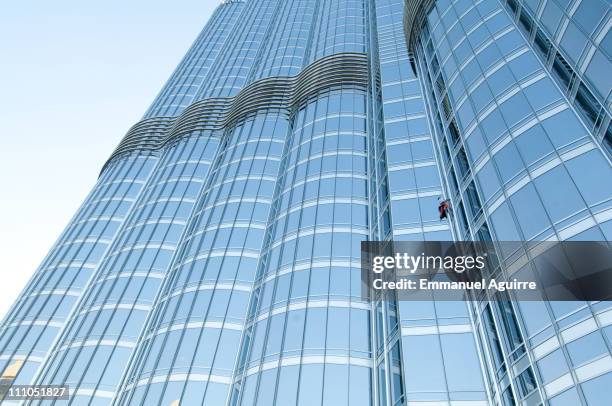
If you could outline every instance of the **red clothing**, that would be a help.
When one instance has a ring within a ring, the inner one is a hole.
[[[449,205],[448,200],[443,200],[445,201],[440,202],[438,209],[439,213],[439,216],[440,220],[441,220],[448,217],[448,215]]]

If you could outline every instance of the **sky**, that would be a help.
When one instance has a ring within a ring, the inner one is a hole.
[[[105,161],[130,127],[139,120],[221,0],[143,0],[91,2],[66,0],[52,1],[33,0],[3,5],[0,16],[0,173],[0,320],[5,315],[94,184]]]

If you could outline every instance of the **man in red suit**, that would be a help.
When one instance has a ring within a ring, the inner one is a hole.
[[[445,219],[443,218],[448,218],[448,216],[450,208],[450,203],[449,199],[443,199],[440,196],[439,200],[439,204],[438,208],[440,221],[441,220]]]

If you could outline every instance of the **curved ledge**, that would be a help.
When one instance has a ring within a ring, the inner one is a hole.
[[[366,54],[358,53],[343,53],[322,58],[307,66],[299,75],[292,77],[279,77],[265,78],[252,83],[245,87],[235,97],[205,99],[192,103],[179,117],[158,117],[142,120],[130,129],[105,164],[102,171],[118,156],[137,151],[156,151],[177,137],[196,131],[209,130],[221,130],[230,126],[237,121],[260,110],[289,110],[302,104],[312,95],[341,86],[353,86],[367,90],[369,78],[368,60]]]
[[[417,72],[414,62],[416,39],[419,33],[420,27],[419,22],[425,20],[425,10],[428,10],[435,2],[435,0],[404,0],[404,11],[403,20],[405,37],[411,64],[414,73],[416,74]]]
[[[168,130],[172,125],[173,119],[169,117],[161,117],[143,120],[132,126],[112,154],[108,161],[110,161],[113,157],[127,153],[137,149],[155,149],[163,140]],[[104,167],[109,163],[107,162]]]

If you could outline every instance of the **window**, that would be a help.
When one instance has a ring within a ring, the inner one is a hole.
[[[546,212],[543,207],[535,190],[532,184],[528,184],[517,192],[512,195],[510,199],[515,210],[517,219],[524,234],[525,240],[530,240],[543,231],[550,225]]]
[[[300,365],[295,365],[293,366],[287,366],[281,367],[276,398],[276,403],[281,404],[294,405],[297,400],[297,388]]]
[[[591,206],[607,199],[612,195],[612,183],[608,182],[602,182],[601,179],[608,179],[612,178],[612,169],[603,157],[600,152],[594,150],[579,156],[567,162],[566,165],[581,194],[588,204]],[[592,175],[597,174],[597,176]]]
[[[446,391],[445,377],[440,346],[437,335],[414,335],[414,336],[402,336],[402,350],[404,358],[404,363],[406,371],[405,378],[406,389],[408,393],[425,391],[430,392]]]
[[[571,360],[575,367],[577,367],[594,360],[608,353],[606,345],[600,332],[597,331],[580,338],[567,344],[567,349],[570,356]]]
[[[400,200],[391,202],[392,212],[394,222],[399,225],[408,224],[418,224],[420,221],[419,207],[417,199],[409,199],[407,200]]]
[[[563,166],[558,166],[538,177],[534,181],[545,208],[553,222],[558,222],[584,208],[584,202]]]
[[[567,109],[543,121],[542,124],[553,144],[558,149],[572,142],[585,137],[586,136],[586,132],[584,128],[578,121],[574,114],[570,109]]]
[[[551,353],[547,355],[543,358],[537,362],[539,371],[544,384],[551,382],[556,379],[568,372],[569,370],[565,357],[561,349],[558,349]]]
[[[349,366],[347,365],[325,364],[325,376],[323,390],[323,406],[341,406],[348,405]]]
[[[300,385],[298,402],[298,406],[315,406],[321,404],[321,394],[323,391],[323,375],[324,377],[323,365],[317,364],[307,365],[302,365],[302,369],[300,379]]]
[[[585,382],[581,385],[586,399],[589,406],[605,406],[609,401],[609,390],[612,385],[612,372],[609,372],[603,375]]]
[[[530,367],[522,372],[517,378],[517,383],[519,390],[521,394],[521,398],[523,398],[536,388],[536,381],[532,371]]]
[[[483,193],[483,200],[487,201],[499,191],[501,187],[496,173],[494,168],[491,162],[487,162],[477,174],[477,178],[480,189]]]
[[[476,351],[474,340],[472,334],[441,334],[440,337],[444,360],[445,373],[447,378],[449,391],[466,392],[472,391],[477,392],[484,391],[480,368]]]

